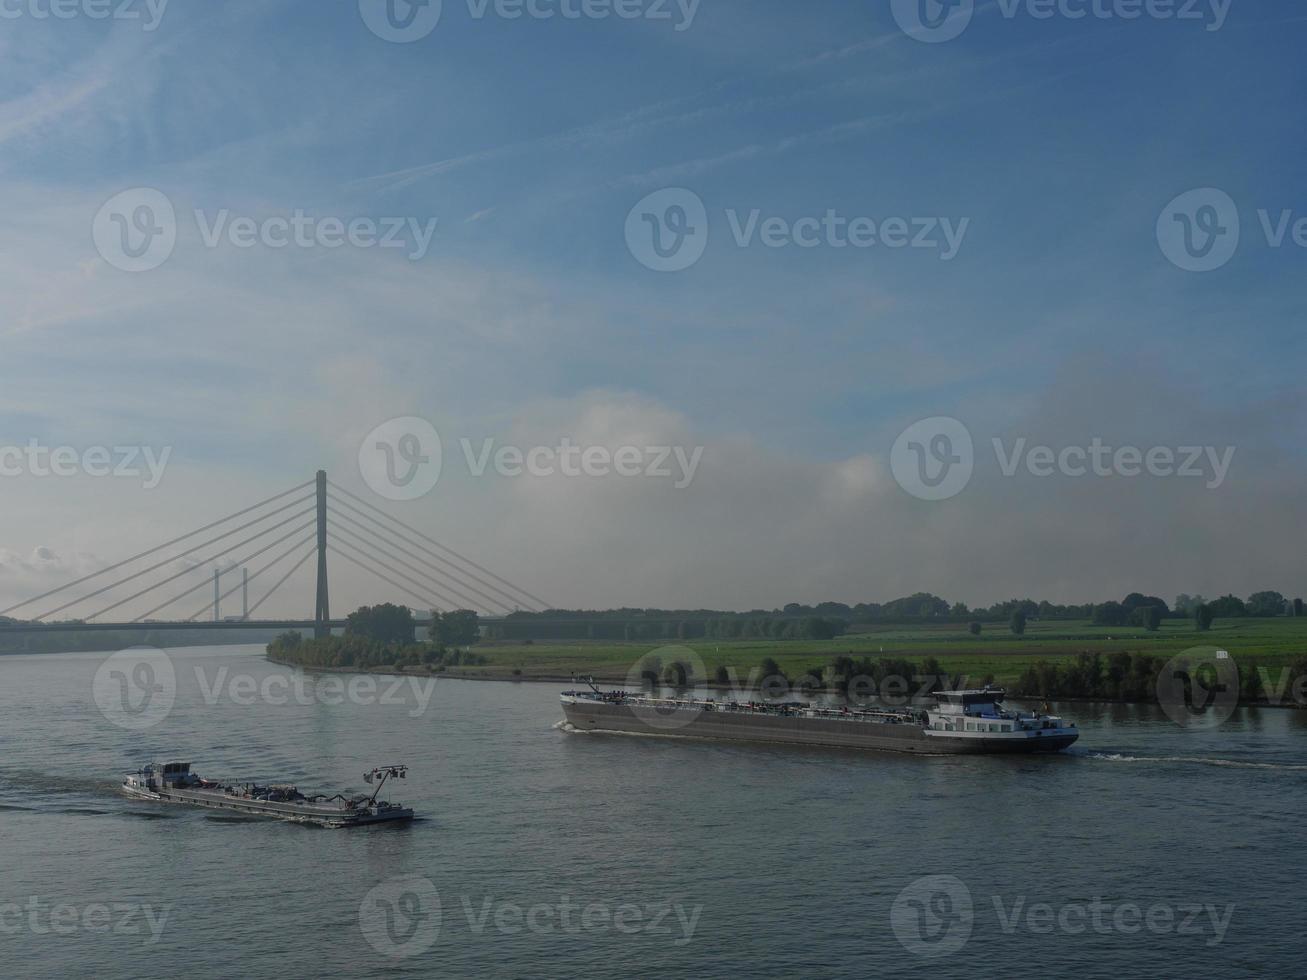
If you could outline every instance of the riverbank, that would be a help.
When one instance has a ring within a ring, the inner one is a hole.
[[[666,687],[673,686],[666,672],[673,664],[698,662],[687,677],[696,689],[728,694],[761,693],[768,696],[845,695],[846,687],[838,678],[856,678],[851,692],[860,698],[928,700],[930,692],[941,687],[977,687],[991,684],[1004,688],[1016,699],[1115,704],[1156,704],[1157,679],[1168,659],[1148,653],[1129,659],[1118,653],[1115,666],[1127,676],[1111,681],[1112,659],[1099,655],[1097,680],[1087,686],[1078,678],[1095,654],[1030,657],[1026,654],[927,657],[920,662],[899,658],[863,659],[850,662],[846,654],[809,665],[810,657],[804,654],[797,670],[794,657],[788,658],[789,668],[769,657],[734,667],[701,659],[688,647],[653,650],[640,646],[625,652],[630,661],[596,663],[597,657],[579,656],[558,670],[555,651],[549,651],[535,664],[523,659],[511,666],[486,649],[476,666],[417,665],[356,667],[306,664],[268,653],[268,661],[284,666],[327,673],[414,676],[509,683],[540,683],[574,687],[591,677],[600,688],[633,688],[648,679],[651,665]],[[1263,656],[1254,663],[1250,657],[1240,664],[1239,703],[1244,706],[1306,708],[1303,658],[1292,660]],[[783,683],[762,688],[765,660],[768,668],[779,667]]]

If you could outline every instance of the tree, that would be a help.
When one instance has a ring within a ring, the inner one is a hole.
[[[371,607],[367,606],[361,607],[347,617],[345,635],[368,639],[383,644],[410,644],[414,642],[414,622],[411,610],[406,607],[386,603]]]
[[[1246,604],[1247,614],[1254,617],[1277,617],[1284,613],[1285,597],[1276,591],[1261,591],[1250,596]]]
[[[817,617],[810,617],[803,621],[801,632],[805,633],[808,638],[820,640],[828,640],[844,633],[846,625],[843,621],[826,619]]]
[[[760,676],[762,680],[774,677],[786,680],[786,676],[777,662],[772,658],[768,657],[763,660],[760,669]]]
[[[1012,633],[1019,637],[1024,635],[1027,623],[1027,616],[1025,610],[1019,609],[1012,613],[1009,625]]]
[[[475,644],[480,638],[480,629],[478,613],[470,610],[458,610],[449,612],[432,614],[432,622],[429,632],[432,641],[442,647],[460,647]]]
[[[982,625],[979,621],[974,621],[969,624],[969,631],[974,636],[979,636],[982,631]]]
[[[1111,601],[1094,606],[1092,617],[1093,624],[1100,626],[1123,626],[1127,624],[1130,614],[1123,604]]]
[[[1292,603],[1293,613],[1294,617],[1300,617],[1304,615],[1304,600],[1300,598],[1295,598]]]
[[[1200,632],[1204,632],[1210,629],[1213,618],[1212,610],[1210,605],[1205,603],[1200,603],[1193,607],[1193,612],[1196,630]]]
[[[1170,610],[1164,600],[1155,596],[1148,596],[1135,592],[1126,596],[1121,604],[1128,612],[1132,613],[1137,609],[1148,606],[1160,606],[1165,616]]]
[[[1245,617],[1248,611],[1243,601],[1232,595],[1228,594],[1212,601],[1208,604],[1214,619]]]
[[[1163,613],[1163,607],[1156,605],[1150,605],[1140,610],[1143,615],[1143,624],[1148,631],[1155,632],[1159,630],[1161,624]]]

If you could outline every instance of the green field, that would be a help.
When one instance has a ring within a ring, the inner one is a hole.
[[[916,661],[935,656],[949,673],[965,675],[976,683],[992,674],[996,683],[1012,685],[1024,670],[1040,660],[1066,664],[1083,652],[1108,654],[1120,651],[1168,657],[1194,646],[1216,646],[1229,651],[1243,670],[1261,667],[1276,670],[1307,654],[1307,617],[1299,618],[1218,620],[1207,633],[1197,633],[1189,620],[1166,620],[1154,634],[1140,628],[1097,627],[1086,621],[1030,622],[1024,637],[1015,638],[1003,624],[988,624],[980,637],[971,636],[965,624],[886,626],[825,641],[736,640],[693,641],[661,648],[652,643],[574,642],[527,645],[484,643],[474,649],[489,662],[484,666],[458,668],[459,676],[551,678],[591,674],[604,681],[621,681],[642,656],[657,650],[664,665],[677,659],[676,649],[695,651],[711,675],[720,664],[735,669],[742,678],[769,656],[792,678],[824,668],[837,655],[903,658]]]

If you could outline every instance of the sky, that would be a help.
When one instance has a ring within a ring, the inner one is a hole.
[[[402,0],[55,0],[5,0],[0,30],[0,606],[18,602],[309,480],[316,471],[557,607],[772,608],[789,602],[880,601],[922,590],[977,606],[1016,596],[1070,603],[1179,592],[1304,595],[1304,354],[1306,15],[1293,0],[956,0],[700,0],[452,0],[421,6]],[[330,559],[335,608],[406,597],[336,554]],[[260,613],[309,616],[313,602],[311,564],[284,586]],[[29,449],[71,452],[56,474]]]

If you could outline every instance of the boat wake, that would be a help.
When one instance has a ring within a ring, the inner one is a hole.
[[[1307,771],[1307,765],[1239,760],[1204,757],[1176,756],[1139,756],[1120,753],[1085,751],[1070,753],[1082,757],[1111,762],[1181,764],[1201,765],[1234,768],[1272,770],[1299,772]]]
[[[28,770],[0,771],[0,790],[11,790],[26,794],[39,795],[70,794],[90,796],[101,796],[114,791],[115,784],[106,780],[63,776]]]

